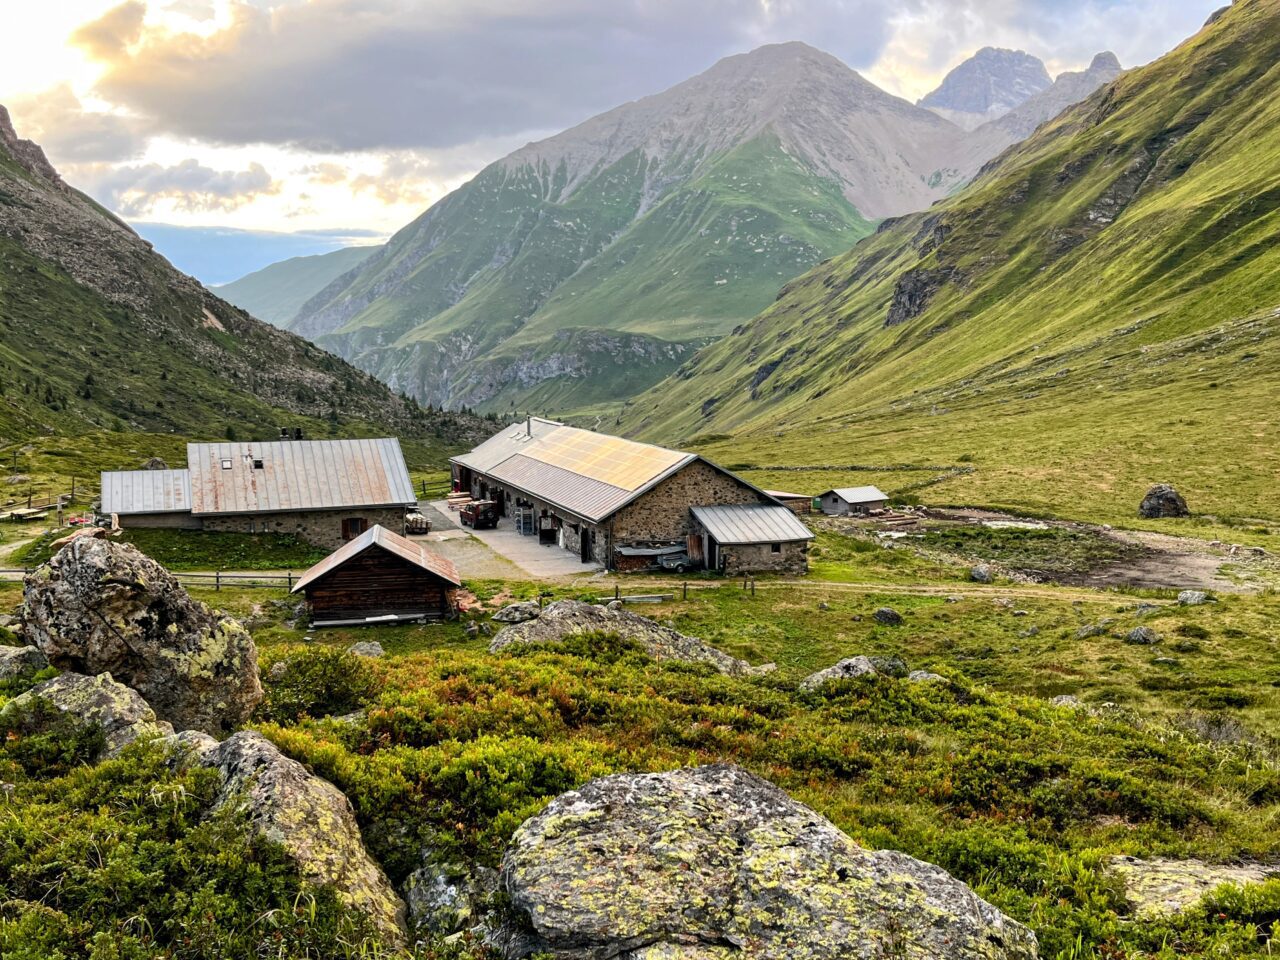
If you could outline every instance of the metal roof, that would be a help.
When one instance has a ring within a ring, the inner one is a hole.
[[[737,545],[788,542],[813,539],[814,535],[786,506],[766,504],[739,504],[733,505],[695,506],[690,508],[695,518],[716,541],[723,545]]]
[[[765,493],[772,498],[779,500],[813,500],[812,496],[807,494],[792,493],[773,490],[766,490]]]
[[[101,473],[102,512],[108,514],[186,513],[191,510],[191,491],[189,470],[160,470],[110,471]]]
[[[840,488],[827,491],[820,496],[824,497],[830,493],[834,493],[848,503],[861,503],[881,501],[887,501],[890,497],[874,486],[862,486],[851,488]]]
[[[450,560],[428,549],[423,545],[410,540],[379,525],[375,525],[308,570],[300,579],[291,592],[295,593],[322,578],[371,548],[378,547],[460,587],[461,581],[458,572]]]
[[[382,506],[413,506],[417,501],[398,440],[380,439],[207,443],[188,443],[188,465],[191,475],[191,504],[194,515],[297,511]]]
[[[466,455],[452,459],[456,462],[591,522],[599,522],[698,457],[690,454],[534,418],[505,429]]]

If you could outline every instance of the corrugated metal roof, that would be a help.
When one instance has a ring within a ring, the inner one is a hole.
[[[417,502],[399,442],[393,438],[378,439],[217,443],[188,443],[192,512],[197,515],[293,511],[380,506],[411,506]],[[255,460],[262,463],[261,469],[254,466]]]
[[[451,458],[451,461],[481,473],[486,473],[517,453],[533,445],[534,441],[542,438],[563,426],[560,422],[535,417],[510,425],[467,453]]]
[[[603,520],[640,494],[698,457],[694,455],[534,418],[510,426],[462,457],[453,457],[453,461],[592,522]]]
[[[812,496],[805,494],[793,493],[771,490],[766,490],[765,493],[769,496],[779,500],[811,500]]]
[[[758,504],[739,504],[733,505],[695,506],[691,508],[695,518],[717,542],[723,545],[737,545],[788,542],[813,539],[814,535],[795,515],[790,509],[780,505]]]
[[[191,510],[191,490],[189,470],[137,470],[133,471],[110,471],[101,473],[102,513],[113,514],[185,513]]]
[[[851,488],[841,488],[828,491],[821,496],[825,497],[830,493],[834,493],[845,501],[852,504],[881,501],[886,501],[890,498],[875,486],[862,486]]]
[[[428,549],[423,545],[410,540],[379,525],[375,525],[358,536],[305,572],[291,592],[295,593],[340,567],[345,563],[375,546],[387,551],[458,586],[462,584],[458,572],[450,560]]]

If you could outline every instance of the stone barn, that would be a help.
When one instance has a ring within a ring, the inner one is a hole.
[[[833,489],[822,494],[820,498],[822,512],[829,516],[862,515],[886,509],[889,497],[875,486],[861,486],[863,487]]]
[[[386,438],[361,440],[283,440],[263,442],[188,443],[186,470],[145,470],[102,473],[102,513],[112,515],[116,524],[123,528],[155,527],[248,533],[288,533],[330,550],[357,537],[376,524],[402,534],[407,513],[417,509],[417,500],[398,440]]]
[[[305,594],[315,627],[451,618],[456,613],[456,593],[461,584],[458,572],[450,560],[405,537],[375,525],[308,570],[291,591]]]
[[[697,455],[576,428],[541,418],[532,418],[507,427],[470,452],[452,459],[454,487],[476,498],[497,501],[500,516],[515,529],[545,543],[574,553],[585,563],[622,571],[651,568],[662,554],[685,550],[696,562],[719,561],[725,554],[706,555],[705,530],[695,518],[693,507],[749,505],[785,514],[803,528],[790,511],[757,487]],[[785,557],[773,551],[771,538],[762,551],[745,551],[746,544],[733,544],[740,556],[735,572],[795,570],[795,548],[788,548]]]

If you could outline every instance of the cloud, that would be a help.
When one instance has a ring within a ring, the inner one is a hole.
[[[145,124],[135,118],[107,112],[87,111],[70,87],[64,84],[32,97],[23,98],[14,102],[13,113],[20,123],[25,135],[40,143],[55,165],[91,162],[118,162],[134,159],[142,155],[148,138]]]
[[[138,41],[141,35],[148,6],[140,0],[129,0],[95,20],[80,27],[71,36],[71,42],[100,60],[110,60],[124,56],[128,47]]]
[[[157,163],[117,166],[102,166],[79,171],[79,179],[98,200],[126,217],[144,216],[153,211],[163,200],[177,210],[187,212],[227,211],[235,209],[260,197],[280,193],[281,186],[260,163],[251,163],[242,171],[217,170],[200,164],[196,159],[188,159],[169,167]]]

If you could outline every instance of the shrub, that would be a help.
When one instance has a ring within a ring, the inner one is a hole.
[[[328,649],[315,649],[296,652],[265,666],[263,673],[270,678],[274,664],[284,663],[283,674],[279,680],[266,680],[265,697],[258,715],[275,722],[294,722],[304,716],[317,717],[346,714],[358,710],[373,699],[380,685],[376,674],[366,659],[344,651]]]

